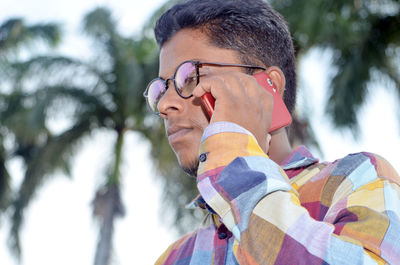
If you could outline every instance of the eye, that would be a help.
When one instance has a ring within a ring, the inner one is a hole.
[[[184,82],[185,86],[189,85],[193,84],[191,83],[196,81],[196,76],[189,76],[185,78]]]

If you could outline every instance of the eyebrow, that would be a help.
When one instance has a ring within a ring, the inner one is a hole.
[[[204,64],[205,65],[198,70],[202,69],[207,69],[207,64],[211,64],[214,63],[209,61],[209,60],[197,58],[191,58],[193,59],[189,59],[181,61],[174,69],[174,73],[170,76],[166,78],[164,78],[164,77],[160,75],[157,77],[163,80],[165,80],[171,77],[172,77],[172,76],[175,72],[178,66],[182,64],[182,63],[186,61],[190,61],[204,63]],[[203,71],[205,70],[201,70]]]
[[[199,62],[206,61],[201,59],[195,58],[191,58],[193,59],[189,59],[181,61],[178,65],[177,63],[177,66],[175,66],[173,74],[169,77],[165,78],[163,76],[159,75],[158,74],[158,78],[165,80],[168,78],[172,77],[172,76],[175,72],[178,66],[182,64],[183,62],[188,61]]]

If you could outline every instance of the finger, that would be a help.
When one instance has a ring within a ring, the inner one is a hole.
[[[237,72],[226,72],[221,74],[205,77],[202,78],[199,83],[193,91],[193,95],[196,97],[200,97],[206,93],[212,93],[213,97],[217,99],[221,97],[227,96],[228,94],[236,97],[241,96],[245,96],[246,92],[245,89],[244,84],[241,79]]]
[[[217,78],[213,77],[214,78],[207,77],[203,77],[195,88],[192,93],[194,97],[200,97],[204,95],[206,93],[211,93],[215,99],[217,97],[217,93],[214,92],[218,89],[219,90],[225,85],[223,81]]]

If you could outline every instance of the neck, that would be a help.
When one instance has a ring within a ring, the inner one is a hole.
[[[278,164],[280,164],[292,153],[292,149],[290,144],[288,138],[285,128],[282,128],[277,131],[272,133],[271,136],[271,140],[269,148],[268,154],[271,159]]]

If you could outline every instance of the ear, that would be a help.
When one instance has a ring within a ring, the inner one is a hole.
[[[270,76],[271,80],[275,86],[278,92],[282,99],[285,90],[286,80],[284,75],[282,71],[279,67],[275,66],[270,66],[265,72]]]

